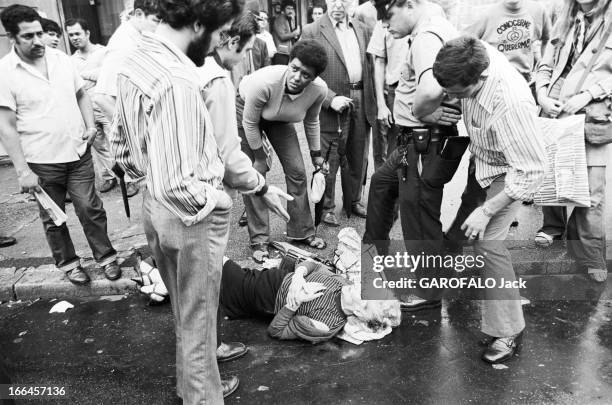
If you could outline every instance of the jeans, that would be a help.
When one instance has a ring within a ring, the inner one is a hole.
[[[168,289],[175,323],[176,345],[177,394],[185,404],[223,404],[221,381],[216,359],[217,335],[217,314],[222,266],[222,258],[228,241],[230,210],[214,210],[200,222],[186,227],[181,220],[156,201],[146,192],[143,201],[143,221],[148,243],[153,253],[163,281]]]
[[[321,132],[321,151],[323,156],[327,155],[327,150],[331,147],[330,157],[328,161],[330,169],[326,179],[326,187],[324,195],[324,213],[335,211],[335,187],[337,175],[341,162],[338,150],[339,141],[346,142],[346,157],[350,179],[352,193],[351,200],[353,205],[360,202],[363,187],[366,177],[369,146],[369,126],[365,113],[363,90],[351,90],[349,96],[353,101],[354,108],[341,114],[340,124],[341,134],[337,132]],[[344,207],[349,212],[353,207]]]
[[[588,177],[591,200],[591,208],[575,207],[568,217],[567,207],[542,207],[543,215],[543,227],[539,230],[557,238],[566,233],[568,252],[577,262],[582,267],[594,269],[606,269],[605,205],[606,181],[606,166],[588,166]]]
[[[375,170],[377,170],[386,160],[396,146],[398,127],[393,124],[390,128],[383,125],[377,120],[375,127],[372,128],[372,145]],[[396,86],[385,86],[385,102],[392,114],[395,97],[395,90]]]
[[[40,179],[40,186],[60,208],[65,211],[65,205],[66,191],[70,195],[78,218],[83,228],[87,240],[96,261],[103,266],[116,260],[116,252],[109,239],[107,232],[107,217],[101,200],[95,190],[95,178],[91,154],[89,149],[80,160],[66,163],[48,164],[29,163],[29,167]],[[63,271],[68,271],[77,267],[80,263],[80,259],[77,255],[66,224],[56,226],[46,211],[39,204],[40,214],[47,241],[50,247],[57,268]]]
[[[498,286],[502,278],[506,281],[512,282],[516,280],[510,254],[503,242],[507,237],[510,226],[516,215],[521,205],[520,201],[515,201],[494,215],[490,220],[485,230],[483,238],[474,242],[474,251],[476,255],[481,255],[484,260],[484,278],[495,278]],[[482,305],[482,321],[481,328],[482,332],[494,337],[506,337],[517,334],[523,330],[525,326],[519,289],[509,288],[488,288],[483,291],[485,295]],[[490,199],[504,190],[505,182],[505,175],[497,178],[486,191],[486,200]]]
[[[287,237],[291,239],[303,239],[314,235],[314,224],[310,208],[306,170],[302,156],[296,131],[293,123],[275,122],[261,120],[260,125],[261,130],[266,134],[283,168],[288,193],[295,199],[287,202],[287,209],[290,219],[287,225]],[[258,243],[267,243],[269,239],[269,215],[268,208],[260,197],[249,195],[243,195],[247,212],[249,232],[252,246]],[[243,129],[239,129],[242,139],[242,150],[253,160],[252,151],[246,141]]]

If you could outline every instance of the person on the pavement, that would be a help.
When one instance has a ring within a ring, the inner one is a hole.
[[[459,35],[446,17],[441,7],[427,0],[403,1],[378,0],[376,5],[380,18],[396,41],[406,41],[409,35],[411,43],[403,60],[395,95],[391,125],[396,126],[398,146],[372,176],[369,190],[366,225],[363,240],[369,244],[375,244],[379,254],[390,254],[386,252],[390,231],[396,219],[396,203],[399,207],[404,243],[407,252],[439,254],[444,240],[441,219],[441,213],[444,187],[453,177],[460,163],[462,153],[452,159],[441,158],[442,147],[458,136],[457,123],[461,116],[458,100],[450,99],[433,77],[432,68],[437,52],[445,42]],[[424,307],[440,306],[439,295],[418,290],[419,297],[402,297],[405,310],[415,310]]]
[[[326,265],[310,260],[299,263],[294,268],[283,265],[262,271],[243,268],[231,260],[225,258],[221,283],[220,302],[228,318],[237,318],[257,316],[273,317],[268,329],[270,336],[280,340],[301,339],[316,343],[328,340],[341,332],[349,317],[353,316],[374,330],[399,326],[402,314],[397,300],[361,300],[360,285],[351,283],[344,275],[333,273]]]
[[[128,14],[129,19],[121,24],[115,31],[107,43],[105,56],[99,71],[98,78],[95,86],[92,90],[94,105],[103,112],[99,118],[107,126],[112,122],[117,95],[117,90],[118,73],[124,64],[127,56],[136,49],[141,41],[143,33],[154,31],[159,21],[157,0],[133,0],[133,7]],[[138,193],[138,187],[135,180],[125,175],[127,196],[132,197]]]
[[[241,97],[244,101],[243,124],[244,132],[243,149],[253,160],[253,166],[264,175],[269,169],[267,152],[262,141],[262,132],[266,135],[280,161],[284,171],[288,194],[295,198],[286,205],[291,218],[287,225],[287,238],[317,249],[325,249],[326,245],[325,241],[315,235],[315,228],[309,205],[307,177],[297,134],[294,123],[303,122],[312,162],[316,169],[325,163],[320,150],[320,133],[319,114],[327,92],[327,86],[319,76],[326,69],[327,59],[325,51],[315,40],[297,42],[291,52],[289,66],[272,65],[262,68],[243,78],[239,88]],[[269,216],[261,200],[248,196],[244,196],[251,246],[254,252],[254,258],[261,263],[268,255],[269,231]]]
[[[55,21],[45,18],[41,18],[41,23],[43,31],[44,32],[42,41],[46,46],[54,49],[58,48],[61,39],[62,33],[60,26]]]
[[[481,187],[486,189],[486,201],[469,215],[461,227],[467,237],[474,241],[474,251],[484,259],[484,278],[495,278],[496,283],[516,281],[509,250],[503,244],[521,201],[529,201],[544,179],[547,164],[544,141],[540,135],[536,121],[537,109],[527,82],[502,54],[484,42],[473,37],[464,36],[446,42],[437,55],[433,68],[434,77],[449,96],[461,99],[464,123],[471,141],[470,150],[475,158],[475,176]],[[483,360],[490,363],[499,363],[510,359],[518,349],[525,324],[519,288],[487,288],[484,292],[484,300],[482,306],[482,331],[493,338],[482,356]]]
[[[237,376],[222,382],[216,359],[216,338],[218,299],[223,255],[228,239],[232,199],[224,190],[222,183],[235,184],[236,173],[227,168],[214,136],[214,128],[206,107],[197,67],[202,65],[208,52],[218,44],[221,33],[229,29],[233,20],[242,12],[242,0],[159,0],[160,21],[154,33],[144,32],[139,47],[127,56],[118,74],[116,108],[111,141],[116,161],[130,177],[146,184],[143,203],[143,219],[146,236],[169,294],[175,321],[177,394],[187,404],[222,403],[224,397],[235,391],[239,383]],[[248,185],[248,189],[264,199],[268,207],[284,219],[289,219],[280,198],[291,198],[279,189],[258,180]]]
[[[252,49],[259,26],[257,17],[252,13],[245,12],[240,17],[235,19],[232,25],[224,34],[220,44],[216,47],[211,55],[206,57],[203,66],[197,69],[202,83],[205,104],[211,118],[215,139],[226,167],[225,184],[229,189],[228,193],[235,194],[235,189],[247,195],[258,184],[266,182],[261,174],[254,168],[250,159],[241,149],[236,116],[235,90],[230,72],[234,66],[242,61],[247,53]],[[237,358],[247,353],[248,348],[243,344],[236,342],[222,342],[218,339],[217,359],[219,362]]]
[[[86,84],[86,89],[91,97],[99,75],[100,69],[106,53],[106,48],[102,45],[90,42],[90,33],[88,23],[83,19],[70,19],[65,22],[65,27],[68,38],[75,51],[71,57],[74,64]],[[102,181],[98,191],[105,193],[111,190],[116,186],[117,182],[112,170],[114,162],[111,155],[109,139],[110,129],[110,123],[96,102],[92,100],[95,121],[99,130],[92,145],[95,164],[97,174]]]
[[[66,192],[71,196],[75,209],[95,258],[109,280],[116,280],[122,275],[117,262],[117,255],[107,234],[107,217],[100,198],[96,193],[94,183],[94,173],[90,146],[97,132],[95,125],[92,106],[83,81],[66,54],[45,46],[42,41],[43,31],[38,13],[32,8],[20,5],[13,5],[4,9],[0,15],[3,26],[14,44],[9,53],[0,60],[0,138],[10,157],[17,172],[19,184],[23,192],[46,192],[59,208],[65,210]],[[90,279],[81,266],[80,259],[75,250],[66,224],[56,225],[48,212],[39,206],[46,237],[57,267],[64,272],[73,284],[86,284]]]
[[[366,177],[369,148],[369,129],[376,121],[376,108],[371,57],[366,52],[371,33],[367,26],[352,17],[356,2],[349,0],[326,0],[327,13],[317,20],[304,27],[301,39],[315,40],[323,46],[327,55],[328,66],[321,76],[329,88],[320,115],[321,135],[321,153],[325,156],[329,153],[329,169],[326,179],[326,189],[323,198],[323,224],[331,226],[340,226],[336,216],[335,188],[338,169],[343,173],[343,191],[351,195],[342,196],[346,204],[343,208],[347,214],[365,218],[366,210],[361,201]]]
[[[606,1],[567,1],[554,28],[552,44],[546,49],[536,75],[537,98],[546,117],[554,118],[583,113],[603,103],[609,104],[609,97],[612,92],[612,49],[608,40],[590,70],[585,70],[601,45],[602,39],[611,23],[612,6]],[[543,223],[536,235],[535,242],[542,247],[549,247],[555,239],[561,239],[565,234],[569,253],[584,270],[592,280],[602,283],[606,281],[608,273],[606,258],[606,171],[610,161],[610,144],[591,143],[589,129],[596,129],[599,125],[593,124],[585,128],[588,181],[591,203],[591,207],[574,207],[571,212],[565,207],[542,207]],[[587,113],[586,122],[590,122],[597,115]],[[608,118],[604,118],[601,127],[606,128]],[[584,80],[580,89],[576,87]],[[605,106],[606,114],[610,110]]]

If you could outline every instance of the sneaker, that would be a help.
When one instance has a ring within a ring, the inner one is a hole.
[[[410,297],[406,300],[400,300],[400,307],[402,312],[414,312],[422,310],[429,309],[437,308],[441,307],[441,300],[427,300],[416,297]]]
[[[101,184],[99,189],[100,193],[105,193],[111,191],[117,184],[117,183],[116,179],[112,178],[114,179],[103,180],[105,181]]]

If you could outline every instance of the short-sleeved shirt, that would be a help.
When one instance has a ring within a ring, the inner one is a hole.
[[[441,44],[458,36],[458,32],[454,29],[449,21],[445,17],[439,16],[434,16],[416,27],[410,39],[411,46],[405,59],[401,71],[398,86],[395,91],[396,95],[393,110],[394,117],[397,124],[401,126],[414,127],[426,126],[412,114],[412,107],[414,100],[419,78],[427,69],[431,69],[433,66],[421,66],[419,62],[425,58],[418,52],[427,52],[431,51],[418,46],[417,42],[420,35],[433,35],[428,33],[432,33],[440,39]]]
[[[45,53],[48,72],[48,79],[38,70],[21,59],[14,49],[0,60],[0,107],[8,108],[16,113],[16,126],[26,162],[49,164],[77,161],[86,152],[87,144],[82,138],[85,131],[85,125],[77,101],[76,94],[84,85],[69,56],[60,51],[47,47]]]
[[[79,73],[101,68],[101,64],[106,53],[106,47],[99,44],[91,44],[92,50],[87,57],[78,49],[72,54],[71,59]],[[95,87],[97,81],[84,79],[86,88],[88,91]]]
[[[550,20],[542,4],[530,0],[526,0],[520,10],[516,12],[509,10],[500,2],[490,6],[466,31],[485,41],[504,54],[515,68],[524,75],[532,72],[535,63],[534,44],[538,41],[548,41],[550,33]]]
[[[102,94],[114,97],[117,97],[117,80],[119,72],[124,64],[127,57],[132,51],[136,50],[142,38],[142,34],[128,21],[121,24],[113,34],[110,39],[107,45],[107,53],[103,63],[99,74],[97,83],[94,89],[94,93]]]
[[[367,50],[367,52],[375,56],[386,60],[385,80],[385,84],[390,85],[394,85],[398,83],[403,65],[409,51],[408,40],[404,38],[396,40],[383,26],[379,20],[375,25]]]

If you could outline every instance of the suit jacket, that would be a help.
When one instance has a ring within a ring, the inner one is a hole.
[[[313,39],[320,43],[326,51],[328,59],[327,69],[319,76],[328,84],[328,93],[323,105],[320,116],[321,132],[333,132],[337,130],[337,113],[330,106],[331,100],[337,95],[349,97],[350,93],[348,73],[341,47],[335,32],[333,23],[327,13],[318,20],[304,27],[301,39]],[[376,109],[373,74],[373,66],[371,57],[366,51],[372,33],[364,24],[356,20],[350,19],[358,41],[362,60],[362,78],[364,85],[364,105],[366,117],[370,125],[374,125],[376,120]]]
[[[275,17],[273,24],[272,34],[275,44],[277,48],[277,52],[281,54],[290,54],[292,46],[295,41],[292,32],[290,21],[283,12]],[[293,27],[294,30],[297,27]]]

